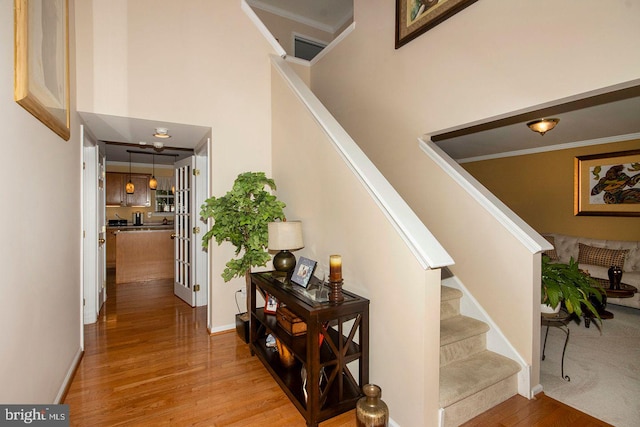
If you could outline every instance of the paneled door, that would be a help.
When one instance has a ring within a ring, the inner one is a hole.
[[[174,235],[175,258],[174,293],[191,306],[195,306],[194,277],[195,270],[194,259],[196,240],[192,223],[192,217],[197,211],[195,205],[193,172],[195,164],[195,156],[174,163],[175,191],[175,211],[174,224],[175,228]]]

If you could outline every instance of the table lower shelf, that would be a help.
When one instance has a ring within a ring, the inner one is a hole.
[[[261,337],[251,344],[251,348],[256,356],[262,361],[264,365],[291,400],[302,415],[308,420],[309,416],[306,398],[303,389],[303,378],[302,373],[303,365],[297,358],[291,367],[284,366],[280,360],[278,352],[267,347],[265,338]],[[333,378],[331,384],[327,386],[328,379],[330,379],[337,365],[324,367],[326,376],[319,384],[320,390],[320,411],[315,422],[319,422],[330,418],[354,408],[362,394],[358,385],[353,383],[346,375],[342,373],[342,397],[340,393],[340,378]]]

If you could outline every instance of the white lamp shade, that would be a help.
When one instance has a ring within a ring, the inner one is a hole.
[[[271,250],[291,250],[303,248],[304,246],[302,235],[302,227],[300,221],[285,221],[281,222],[270,222],[268,225],[268,248]]]

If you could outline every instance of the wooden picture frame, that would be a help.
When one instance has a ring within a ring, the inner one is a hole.
[[[15,38],[15,55],[14,96],[16,102],[65,140],[70,139],[69,81],[68,0],[14,0]]]
[[[311,260],[304,257],[300,257],[296,265],[293,273],[291,279],[292,282],[302,286],[306,288],[312,276],[317,263],[316,261]]]
[[[469,6],[478,0],[396,0],[396,27],[395,48],[397,49]]]
[[[268,314],[276,314],[277,309],[279,304],[278,300],[273,296],[267,293],[265,293],[265,303],[264,312]]]
[[[576,157],[574,163],[574,215],[623,216],[640,216],[640,150],[625,151]]]

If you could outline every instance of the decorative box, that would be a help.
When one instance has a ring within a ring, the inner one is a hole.
[[[287,333],[294,336],[298,336],[306,334],[307,328],[307,324],[298,316],[290,310],[285,306],[279,306],[276,311],[276,316],[278,325],[284,329]]]

